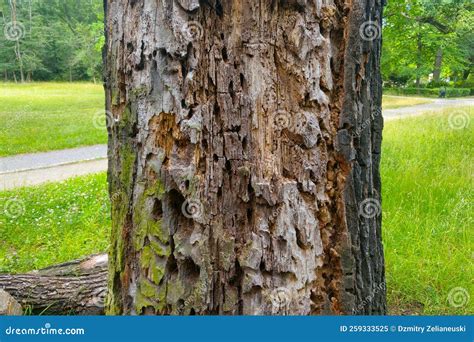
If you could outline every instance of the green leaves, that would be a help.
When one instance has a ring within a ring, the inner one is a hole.
[[[435,68],[435,59],[439,49],[442,53],[441,66],[441,78],[459,79],[468,70],[472,69],[474,49],[473,44],[474,39],[472,31],[474,24],[474,5],[469,0],[416,0],[412,1],[400,0],[390,0],[384,12],[383,50],[382,59],[382,72],[384,81],[398,85],[411,83],[419,78],[422,84],[428,82],[428,78]]]
[[[16,2],[16,7],[11,7],[8,0],[0,0],[0,8],[3,14],[0,18],[0,71],[4,79],[12,81],[21,79],[22,72],[25,79],[40,80],[95,80],[101,76],[102,60],[100,51],[104,41],[103,36],[103,4],[101,0],[81,1],[65,0],[61,1],[55,0],[46,2],[42,1],[26,1]],[[9,40],[4,33],[4,27],[14,19],[25,29],[20,40],[14,41]]]

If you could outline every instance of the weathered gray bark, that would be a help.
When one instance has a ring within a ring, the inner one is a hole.
[[[223,1],[174,0],[108,1],[106,5],[106,106],[109,113],[109,184],[112,201],[112,232],[107,313],[115,314],[385,314],[384,266],[379,215],[361,215],[358,208],[366,200],[380,201],[379,165],[382,123],[381,114],[380,39],[363,39],[359,29],[365,21],[375,22],[380,29],[382,5],[380,1],[233,0]]]
[[[0,288],[6,291],[11,295],[25,308],[33,314],[60,315],[72,314],[87,315],[96,315],[104,313],[104,300],[107,290],[107,254],[99,254],[76,260],[25,274],[0,274]]]

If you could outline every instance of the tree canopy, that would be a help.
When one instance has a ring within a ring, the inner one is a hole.
[[[401,85],[410,82],[427,82],[431,73],[433,82],[439,82],[448,78],[454,81],[463,81],[467,80],[473,68],[474,56],[474,34],[472,30],[474,26],[474,6],[471,0],[390,0],[384,12],[382,71],[384,81],[397,85]]]
[[[101,51],[104,42],[103,33],[103,4],[101,0],[89,0],[85,1],[73,0],[0,0],[0,23],[3,31],[0,37],[0,69],[5,80],[95,80],[100,77],[102,68]]]

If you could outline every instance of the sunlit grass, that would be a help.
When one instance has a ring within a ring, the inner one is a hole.
[[[473,113],[469,113],[469,108],[455,109],[464,119],[467,125],[459,125],[460,121],[449,120],[449,114],[454,110],[448,110],[438,115],[423,116],[387,122],[385,126],[382,153],[383,233],[386,260],[388,299],[393,313],[399,313],[406,307],[420,307],[420,313],[431,314],[461,314],[474,313],[474,298],[465,305],[458,308],[449,305],[448,298],[450,290],[459,287],[464,288],[473,298],[474,270],[474,236],[473,207],[474,127]],[[458,130],[450,127],[457,122]]]
[[[104,93],[102,85],[86,83],[30,83],[24,84],[0,83],[0,156],[5,156],[17,154],[61,149],[82,146],[106,143],[107,137],[105,126],[101,126],[105,120],[100,120],[100,115],[104,115]]]
[[[406,97],[396,96],[384,95],[382,99],[382,108],[385,109],[391,109],[403,107],[423,104],[432,102],[433,100],[432,99],[424,98]]]
[[[109,214],[110,210],[105,173],[72,179],[64,182],[52,183],[39,186],[21,188],[5,192],[0,192],[0,234],[1,238],[0,249],[0,272],[24,272],[77,258],[81,256],[106,250],[110,224]]]

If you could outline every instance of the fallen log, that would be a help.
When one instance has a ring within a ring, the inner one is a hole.
[[[13,316],[22,315],[23,311],[21,305],[9,294],[5,291],[0,289],[0,316],[6,315]]]
[[[19,302],[26,311],[33,314],[52,315],[100,315],[104,313],[104,302],[107,290],[107,267],[108,259],[107,254],[97,254],[24,274],[0,274],[0,288],[6,291]]]

